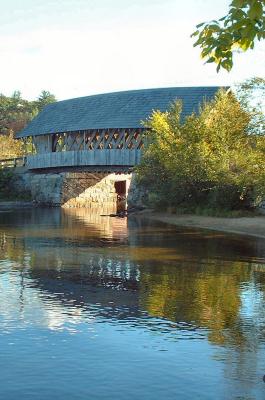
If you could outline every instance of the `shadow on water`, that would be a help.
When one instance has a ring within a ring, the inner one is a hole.
[[[244,390],[250,391],[255,389],[259,350],[265,343],[265,305],[264,300],[265,278],[265,245],[263,240],[194,229],[179,228],[153,222],[140,217],[119,218],[101,217],[102,209],[91,213],[84,209],[35,209],[1,214],[0,237],[1,241],[0,260],[0,276],[9,276],[9,287],[13,281],[19,294],[18,303],[21,311],[27,309],[27,319],[43,324],[43,317],[33,317],[27,307],[28,302],[38,299],[38,307],[46,311],[45,324],[55,329],[61,329],[67,322],[74,320],[80,323],[94,318],[113,324],[125,325],[127,329],[141,329],[158,334],[168,341],[205,339],[210,344],[233,352],[230,356],[220,353],[217,358],[227,373],[245,384]],[[5,308],[9,299],[4,294],[5,288],[3,284],[0,312],[7,316]],[[233,386],[237,395],[242,390]],[[29,298],[31,289],[33,298]]]

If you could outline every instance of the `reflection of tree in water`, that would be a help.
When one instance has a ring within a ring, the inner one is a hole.
[[[238,386],[238,390],[244,392],[247,398],[253,398],[251,391],[257,384],[257,379],[261,380],[264,370],[260,368],[259,349],[265,340],[265,265],[258,267],[254,264],[238,262],[220,262],[204,263],[200,265],[182,264],[171,266],[141,268],[140,291],[140,306],[148,311],[149,315],[173,321],[185,321],[208,331],[208,341],[221,347],[216,356],[224,365],[224,375],[227,381],[232,380],[234,384],[227,388],[224,398],[234,398],[230,392]],[[244,305],[243,290],[248,291],[246,305]],[[252,302],[254,309],[250,309],[249,298]]]
[[[22,265],[24,264],[25,254],[26,248],[25,250],[25,245],[24,241],[19,238],[14,237],[10,237],[10,236],[5,234],[5,232],[0,232],[0,260],[4,260],[5,258],[9,258],[10,260],[15,261],[21,264]]]
[[[168,266],[160,267],[156,269],[152,268],[146,269],[141,271],[141,287],[143,292],[141,296],[142,306],[147,309],[151,315],[162,317],[172,320],[191,321],[200,326],[209,329],[209,340],[217,344],[222,344],[226,342],[237,345],[244,341],[244,335],[240,330],[239,317],[239,313],[241,305],[240,292],[240,284],[251,279],[252,270],[251,265],[239,262],[219,263],[212,262],[208,264],[204,263],[200,265],[181,264],[176,267]]]
[[[208,329],[208,337],[211,342],[222,345],[248,346],[256,336],[249,336],[248,332],[253,331],[253,325],[249,324],[240,313],[242,306],[241,295],[243,286],[250,283],[254,285],[253,295],[257,296],[256,284],[258,284],[262,295],[259,300],[260,312],[264,303],[265,276],[263,267],[247,263],[235,261],[223,262],[219,260],[184,261],[173,264],[167,263],[161,266],[161,261],[151,263],[145,260],[138,262],[128,259],[128,253],[122,256],[118,253],[105,253],[88,250],[81,250],[60,246],[49,249],[36,246],[28,247],[25,243],[25,239],[17,239],[1,235],[2,248],[1,253],[11,259],[17,261],[19,265],[25,264],[28,257],[31,267],[27,272],[41,288],[56,292],[56,285],[60,284],[60,292],[69,292],[69,284],[80,285],[91,285],[120,290],[132,290],[137,291],[136,299],[137,307],[139,302],[140,308],[147,311],[150,316],[162,318],[175,322],[183,322]],[[255,329],[259,329],[259,324],[256,320]]]
[[[41,227],[42,220],[40,215],[31,218],[32,227],[27,217],[13,217],[12,223],[0,229],[0,259],[14,261],[6,264],[12,269],[10,276],[15,278],[13,297],[17,294],[19,313],[35,320],[36,314],[30,314],[34,303],[36,313],[40,311],[40,321],[53,329],[59,329],[72,323],[81,324],[90,320],[113,324],[122,329],[143,329],[170,343],[188,338],[204,341],[206,335],[212,345],[209,354],[219,360],[223,368],[225,380],[222,384],[227,393],[224,398],[235,398],[230,391],[245,392],[245,398],[254,398],[251,391],[257,383],[257,378],[260,374],[260,345],[265,339],[265,266],[260,263],[251,262],[252,257],[260,256],[264,251],[262,246],[257,250],[256,242],[248,241],[243,252],[244,240],[229,241],[214,234],[207,234],[207,238],[191,231],[177,234],[171,228],[148,225],[141,221],[133,220],[129,221],[129,235],[119,225],[106,220],[106,226],[100,228],[100,218],[84,216],[86,222],[82,223],[82,213],[62,214],[51,210],[50,220],[45,213],[46,223]],[[99,247],[100,239],[107,237],[107,230],[115,238],[126,239]],[[7,308],[10,320],[14,320],[12,307],[6,307],[11,302],[3,290],[2,297],[6,302],[1,303],[2,310]]]
[[[86,218],[86,223],[82,224],[82,213],[70,213],[69,219],[64,213],[63,222],[53,210],[52,215],[55,228],[45,226],[47,234],[43,241],[42,232],[36,231],[34,219],[32,229],[25,223],[25,231],[9,226],[0,233],[0,258],[14,261],[12,268],[22,270],[20,300],[20,311],[22,312],[26,299],[23,292],[29,285],[40,293],[40,300],[45,308],[53,311],[50,325],[54,326],[64,320],[63,316],[67,315],[70,320],[75,318],[86,319],[86,313],[95,317],[113,320],[133,326],[138,326],[175,340],[182,336],[183,330],[207,334],[209,342],[218,345],[221,353],[217,354],[224,366],[224,374],[228,377],[240,382],[245,382],[245,392],[248,393],[257,376],[257,356],[260,343],[264,341],[265,305],[265,266],[249,262],[237,261],[243,241],[232,243],[228,252],[230,261],[222,261],[220,254],[227,250],[224,241],[214,238],[204,240],[196,233],[193,237],[190,233],[178,236],[176,241],[170,230],[157,228],[135,221],[130,222],[129,246],[113,244],[98,248],[98,238],[106,235],[103,228],[91,234],[92,219]],[[244,309],[244,292],[247,298],[251,297],[255,306],[255,310]],[[255,246],[246,251],[245,255],[255,256]],[[79,239],[72,244],[70,235],[71,231]],[[120,233],[114,223],[114,237],[119,238]],[[94,223],[98,226],[100,219],[94,218]],[[218,254],[219,258],[214,258],[214,254]],[[76,221],[76,214],[80,220]]]
[[[35,210],[28,215],[6,216],[7,226],[1,233],[1,259],[8,258],[15,261],[21,266],[29,263],[32,268],[27,268],[27,272],[43,290],[56,291],[56,285],[60,282],[60,291],[69,297],[69,285],[91,285],[118,290],[134,290],[138,307],[148,312],[150,316],[162,318],[175,322],[183,322],[207,329],[209,341],[219,345],[248,346],[257,335],[250,337],[248,332],[253,332],[253,327],[241,312],[242,306],[242,287],[250,283],[254,285],[253,296],[257,296],[258,285],[261,295],[257,302],[261,310],[264,305],[264,296],[265,278],[264,267],[237,260],[243,255],[250,258],[265,252],[258,241],[245,241],[239,238],[229,241],[225,235],[209,233],[203,235],[198,231],[176,232],[166,225],[161,226],[136,219],[129,220],[129,235],[127,229],[127,221],[111,219],[89,214],[86,210],[62,210]],[[116,245],[116,241],[101,245],[101,238],[113,238],[121,241]],[[229,261],[221,261],[223,255],[228,254]],[[259,331],[260,321],[255,321],[255,329]],[[127,241],[127,236],[130,246],[124,246]],[[75,240],[72,246],[71,240]],[[217,254],[219,258],[213,258]]]

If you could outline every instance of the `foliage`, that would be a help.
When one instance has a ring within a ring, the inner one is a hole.
[[[19,91],[15,91],[11,97],[0,94],[0,158],[8,158],[22,155],[24,152],[23,144],[15,140],[14,137],[15,133],[23,129],[31,119],[35,117],[42,109],[46,105],[55,101],[56,101],[54,95],[47,91],[42,91],[37,100],[31,101],[26,100],[21,97],[21,93]]]
[[[47,105],[56,102],[56,100],[55,96],[48,91],[43,90],[35,103],[38,110],[39,112]]]
[[[238,50],[245,51],[249,49],[253,49],[255,44],[256,39],[260,41],[265,38],[265,4],[264,0],[232,0],[228,14],[218,20],[214,20],[210,22],[204,22],[197,25],[197,29],[191,36],[198,38],[193,46],[198,46],[202,49],[201,54],[202,58],[205,58],[207,63],[216,62],[218,71],[222,68],[230,71],[233,66],[233,52]]]
[[[0,198],[4,198],[9,197],[10,191],[11,190],[10,185],[10,180],[11,180],[13,176],[13,172],[12,169],[0,169]]]
[[[160,207],[186,207],[193,211],[198,207],[205,207],[229,210],[235,210],[249,207],[265,194],[265,139],[262,134],[256,135],[250,134],[251,114],[243,108],[232,92],[220,90],[212,101],[202,105],[199,114],[193,114],[182,121],[181,116],[182,105],[180,100],[173,104],[168,112],[155,111],[145,124],[149,129],[149,142],[138,170],[139,181],[149,189],[149,205]]]
[[[26,189],[22,190],[18,190],[16,189],[16,185],[14,185],[15,181],[18,179],[15,173],[13,168],[1,168],[0,171],[0,200],[3,201],[28,201],[32,200],[31,195],[31,193]]]
[[[235,86],[235,94],[241,105],[251,116],[249,130],[253,134],[262,134],[262,132],[265,132],[265,116],[264,112],[265,106],[265,79],[260,77],[254,77],[249,79]]]
[[[16,132],[24,128],[25,125],[36,115],[38,111],[34,103],[28,101],[21,98],[20,92],[16,92],[10,97],[4,96],[2,93],[0,96],[0,135],[8,135],[12,132]]]
[[[25,151],[23,142],[14,139],[14,135],[12,131],[7,135],[0,135],[0,159],[6,159],[21,156],[25,154]]]

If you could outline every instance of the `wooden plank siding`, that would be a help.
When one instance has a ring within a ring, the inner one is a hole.
[[[141,128],[130,128],[126,129],[99,129],[83,131],[61,133],[57,133],[50,135],[35,136],[33,139],[36,154],[27,156],[27,169],[33,169],[90,166],[118,166],[131,167],[139,164],[142,151],[145,145],[146,140],[145,129]]]
[[[136,149],[131,150],[127,149],[119,150],[121,149],[97,149],[92,151],[84,150],[43,153],[27,156],[27,168],[30,169],[55,168],[62,167],[96,166],[134,166],[140,163],[142,150]]]

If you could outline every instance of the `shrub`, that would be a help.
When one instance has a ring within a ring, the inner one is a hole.
[[[221,90],[212,101],[202,105],[199,114],[192,114],[183,121],[181,119],[182,103],[178,101],[172,105],[168,112],[155,111],[145,124],[149,129],[148,138],[149,144],[145,150],[142,161],[137,170],[140,182],[148,188],[150,193],[149,198],[153,206],[164,208],[170,206],[194,209],[200,207],[233,210],[243,209],[252,207],[258,197],[261,198],[265,196],[265,136],[260,132],[256,135],[248,132],[252,117],[240,104],[232,93]]]
[[[0,197],[3,198],[9,197],[12,191],[10,184],[10,182],[13,177],[13,171],[10,169],[0,169]]]

